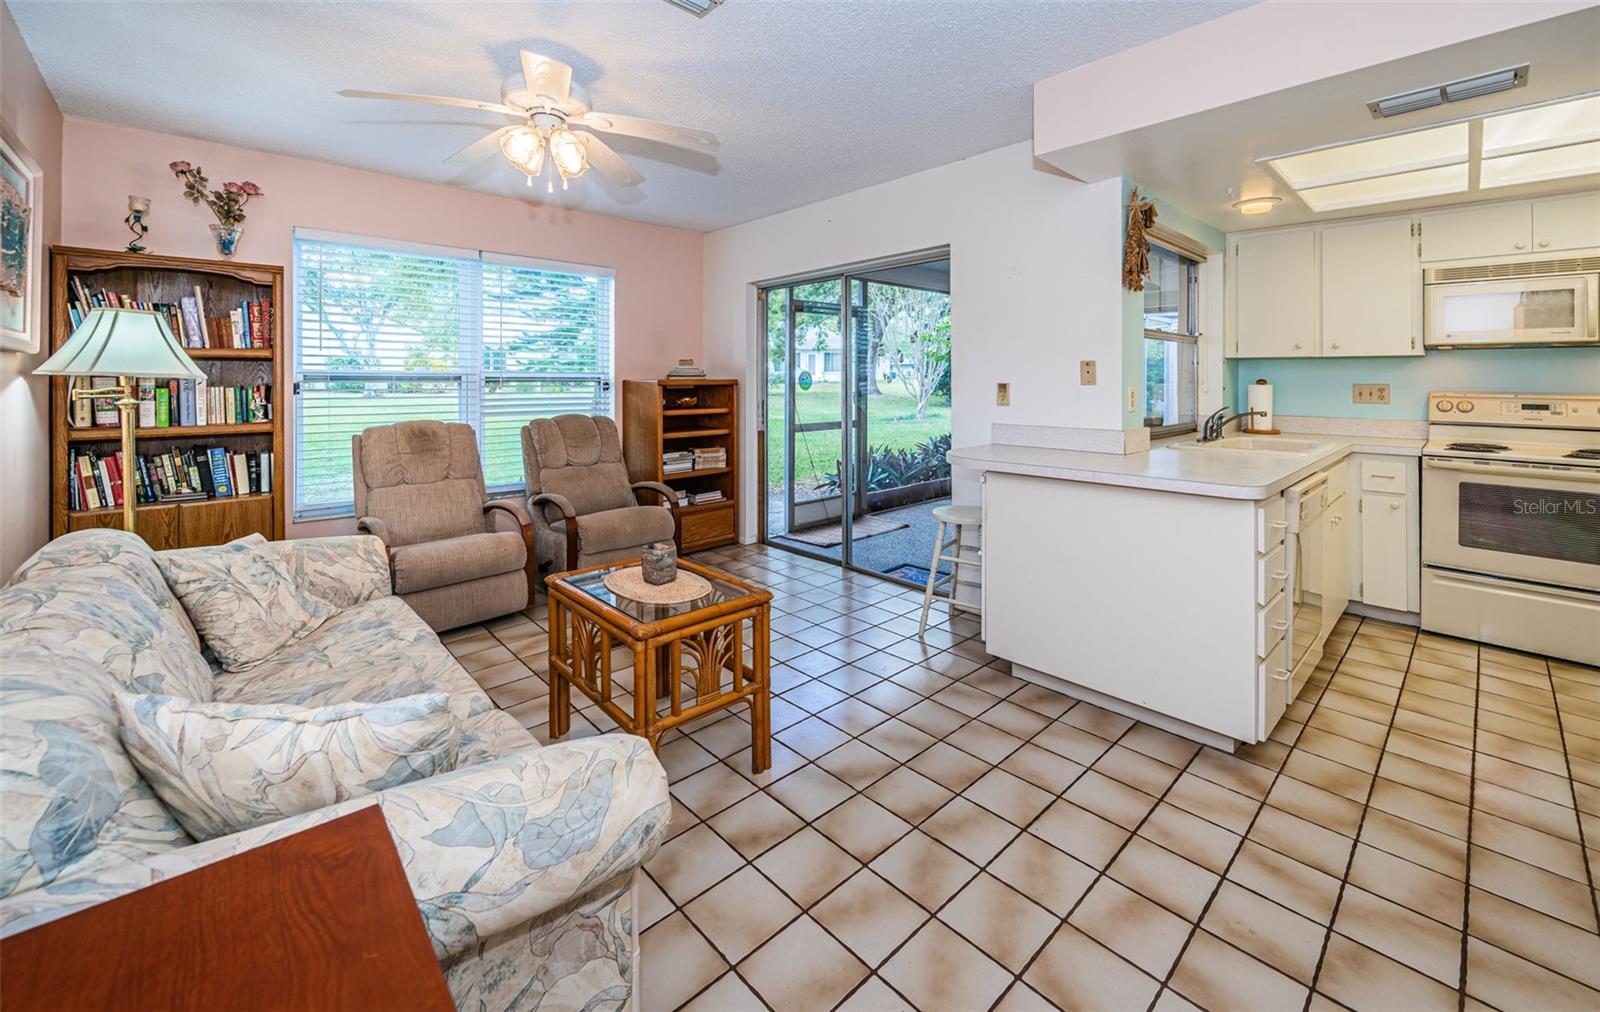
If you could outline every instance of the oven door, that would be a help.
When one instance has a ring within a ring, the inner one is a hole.
[[[1512,578],[1556,586],[1600,590],[1600,470],[1556,467],[1521,467],[1507,463],[1482,463],[1454,458],[1426,457],[1423,462],[1422,552],[1424,565]]]
[[[1600,292],[1600,274],[1579,274],[1553,277],[1429,284],[1425,308],[1425,346],[1432,347],[1504,346],[1524,344],[1549,345],[1598,344],[1596,302]]]

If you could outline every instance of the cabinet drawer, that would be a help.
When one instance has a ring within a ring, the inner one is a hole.
[[[689,513],[682,516],[682,549],[686,552],[729,543],[737,540],[736,510],[732,503],[723,508]]]
[[[1257,646],[1256,651],[1258,658],[1267,658],[1274,647],[1283,640],[1287,627],[1287,595],[1281,591],[1269,604],[1258,610],[1256,623]]]
[[[1281,495],[1256,505],[1256,552],[1267,552],[1275,546],[1283,543],[1287,526],[1285,499]]]
[[[1257,560],[1257,593],[1256,604],[1260,606],[1265,605],[1284,589],[1287,575],[1285,564],[1285,547],[1281,544]]]
[[[1407,468],[1414,466],[1404,459],[1381,460],[1365,460],[1361,462],[1361,489],[1365,491],[1404,494],[1407,488]]]

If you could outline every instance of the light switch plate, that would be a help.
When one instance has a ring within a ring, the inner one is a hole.
[[[1097,365],[1095,360],[1082,360],[1080,363],[1080,384],[1087,386],[1095,385],[1097,381]]]
[[[996,396],[996,402],[997,406],[1009,406],[1010,401],[1009,394],[1009,383],[1003,382],[997,383]]]
[[[1356,404],[1390,404],[1390,385],[1385,383],[1378,384],[1352,384],[1352,402]]]

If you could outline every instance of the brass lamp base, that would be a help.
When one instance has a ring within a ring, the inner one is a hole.
[[[136,413],[138,406],[136,383],[133,377],[120,376],[118,380],[120,386],[86,390],[74,389],[71,396],[76,399],[117,397],[115,404],[119,412],[121,440],[123,493],[123,529],[130,533],[137,533],[136,509],[137,501],[138,473],[134,460]]]

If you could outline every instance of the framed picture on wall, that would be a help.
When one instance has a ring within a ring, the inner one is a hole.
[[[39,214],[42,174],[9,129],[0,124],[0,351],[38,352],[43,328],[41,274],[43,254]]]

